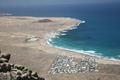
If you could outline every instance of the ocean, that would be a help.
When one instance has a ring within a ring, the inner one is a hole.
[[[58,37],[60,38],[56,38],[52,39],[53,40],[49,42],[52,46],[56,47],[73,51],[80,53],[98,57],[110,59],[115,60],[120,60],[120,3],[113,3],[107,2],[105,3],[94,3],[78,4],[60,5],[43,5],[25,6],[0,6],[0,13],[12,14],[12,16],[25,16],[44,17],[67,17],[74,18],[85,21],[85,23],[81,24],[76,27],[72,29],[60,32],[61,34],[65,34]]]

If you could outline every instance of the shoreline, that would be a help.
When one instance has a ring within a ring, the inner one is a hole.
[[[89,76],[90,74],[93,76],[89,79],[93,79],[94,77],[94,76],[98,75],[102,74],[103,76],[106,75],[111,75],[111,74],[115,76],[119,75],[120,71],[120,61],[109,60],[101,58],[98,58],[83,54],[79,54],[79,53],[57,48],[51,46],[46,43],[45,35],[51,33],[49,32],[54,32],[59,33],[60,31],[64,31],[72,28],[72,27],[77,25],[77,24],[81,22],[77,20],[76,19],[59,17],[36,17],[14,16],[3,16],[5,17],[0,17],[0,50],[4,52],[2,53],[10,53],[11,55],[10,63],[23,65],[32,70],[38,73],[39,76],[43,77],[47,80],[61,80],[60,76],[61,77],[62,75],[62,80],[73,80],[75,79],[80,80],[81,78],[82,77],[86,78],[86,76],[87,75],[88,75],[87,77],[91,77]],[[47,75],[48,71],[50,70],[51,66],[56,59],[59,53],[63,54],[64,55],[69,55],[73,57],[74,57],[74,62],[80,63],[78,62],[80,62],[82,58],[92,58],[97,60],[99,64],[99,72],[91,73],[79,74],[63,74]],[[42,21],[47,19],[48,21],[48,19],[52,21],[50,22],[44,22],[42,23],[37,21]],[[81,77],[79,77],[80,75]],[[86,80],[88,79],[84,79]]]
[[[77,54],[81,54],[92,57],[97,58],[108,60],[112,61],[116,61],[120,62],[120,60],[118,60],[114,58],[106,58],[102,56],[98,56],[92,55],[85,53],[87,54],[83,53],[82,53],[76,50],[65,48],[57,46],[53,46],[53,45],[48,42],[50,41],[47,41],[47,44],[52,47],[55,48],[63,50],[65,50],[77,53]],[[84,50],[79,50],[82,51]]]
[[[57,53],[60,53],[73,56],[77,59],[80,59],[84,57],[93,57],[97,59],[98,59],[99,63],[104,64],[115,64],[119,65],[120,63],[120,61],[111,60],[95,57],[97,56],[92,56],[84,54],[71,51],[70,50],[60,49],[53,47],[47,44],[47,40],[45,39],[45,35],[51,33],[49,32],[54,32],[58,33],[62,31],[68,30],[80,24],[81,22],[82,21],[74,18],[64,17],[34,17],[26,16],[28,17],[22,16],[6,16],[4,17],[0,17],[1,33],[0,33],[2,36],[0,39],[1,47],[2,45],[4,46],[8,45],[10,46],[10,49],[12,49],[11,47],[18,47],[15,51],[17,52],[18,49],[22,49],[24,52],[24,47],[27,48],[34,50],[42,51],[45,55],[57,55]],[[27,36],[31,36],[32,38],[36,37],[40,39],[38,41],[26,42],[25,41],[27,38],[28,40]],[[52,22],[44,23],[39,23],[38,20],[48,19],[52,20]],[[18,62],[13,60],[17,58],[18,57],[14,57],[14,55],[18,55],[16,54],[13,55],[13,58],[12,62]],[[9,48],[5,50],[8,50],[7,52],[13,53],[14,51],[15,50],[11,50],[9,51]],[[17,61],[20,63],[23,63],[21,62]],[[41,54],[41,52],[38,53]],[[24,62],[23,65],[25,65]],[[20,55],[23,57],[21,54]],[[8,41],[9,39],[9,43]],[[3,49],[2,51],[4,51]]]
[[[0,16],[12,16],[12,14],[0,13]]]
[[[63,48],[63,47],[55,46],[50,43],[53,38],[59,38],[59,35],[63,35],[60,32],[63,32],[69,30],[77,29],[76,27],[79,26],[81,24],[85,23],[85,21],[81,21],[81,20],[77,19],[76,20],[80,21],[80,23],[78,23],[75,26],[73,26],[67,29],[64,29],[59,31],[59,30],[56,32],[53,33],[54,34],[54,37],[52,37],[46,40],[47,45],[49,45],[50,47],[57,48],[57,49],[66,50],[68,51],[74,52],[78,54],[82,54],[87,56],[94,57],[94,58],[98,58],[98,59],[110,60],[110,61],[117,61],[117,62],[120,62],[120,60],[111,57],[111,58],[108,58],[103,56],[96,56],[96,55],[92,55],[88,53],[85,53],[86,51],[83,50],[77,51],[78,50],[68,49],[68,48]],[[75,19],[75,18],[70,18],[70,17],[67,17],[71,19]],[[80,51],[82,51],[81,53]],[[91,51],[93,51],[91,50]],[[65,17],[66,18],[66,17]],[[52,32],[51,32],[52,33]],[[55,34],[54,33],[55,33]],[[66,35],[66,34],[65,34]],[[83,52],[83,53],[82,53]]]

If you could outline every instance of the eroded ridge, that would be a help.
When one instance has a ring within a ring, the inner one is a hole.
[[[57,74],[68,73],[87,73],[96,71],[97,73],[98,69],[98,60],[93,58],[82,58],[80,62],[75,62],[73,61],[74,59],[75,58],[69,55],[65,55],[59,54],[56,59],[53,63],[49,71],[48,70],[48,74],[55,74],[59,73]]]

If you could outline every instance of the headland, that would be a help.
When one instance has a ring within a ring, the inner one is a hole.
[[[103,80],[106,80],[112,77],[115,79],[119,78],[118,74],[120,73],[120,62],[118,61],[111,60],[94,57],[94,58],[96,58],[99,62],[99,71],[101,71],[97,73],[85,74],[64,74],[58,75],[60,74],[50,75],[52,74],[48,75],[47,73],[51,66],[51,65],[54,61],[59,53],[65,54],[66,55],[70,55],[74,57],[76,62],[79,62],[81,58],[85,57],[90,58],[91,58],[94,56],[89,56],[87,55],[74,52],[57,48],[51,46],[47,44],[47,40],[51,38],[50,36],[55,37],[57,36],[55,35],[59,35],[58,32],[70,29],[75,26],[81,23],[82,23],[82,21],[75,19],[71,18],[59,17],[32,17],[6,16],[2,17],[0,17],[0,48],[3,52],[7,52],[12,54],[10,62],[19,64],[24,65],[29,68],[33,70],[33,71],[37,71],[39,76],[46,78],[46,80],[75,80],[73,79],[80,80],[82,76],[82,80],[87,80],[86,76],[89,78],[93,79],[97,80],[99,77],[103,77],[103,75],[105,79]],[[97,76],[96,79],[95,79],[95,75]]]

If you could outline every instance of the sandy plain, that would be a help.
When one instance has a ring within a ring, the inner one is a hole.
[[[75,61],[79,62],[81,58],[86,57],[93,57],[91,56],[90,56],[78,53],[60,49],[52,47],[46,43],[45,35],[50,33],[51,32],[57,32],[69,29],[74,26],[75,26],[79,23],[81,23],[81,21],[74,19],[70,18],[58,17],[28,17],[10,16],[1,16],[0,19],[0,50],[2,50],[2,52],[10,53],[12,55],[11,58],[10,62],[13,63],[15,63],[23,65],[33,70],[34,71],[38,72],[39,76],[43,77],[47,80],[119,80],[120,78],[120,61],[116,61],[99,58],[97,58],[99,62],[99,72],[95,72],[82,74],[60,74],[48,75],[47,72],[50,69],[51,65],[56,58],[57,54],[59,53],[71,55],[75,57]],[[28,42],[26,40],[33,37],[36,37],[40,39],[38,41]],[[45,20],[43,19],[48,19],[52,21],[50,22],[38,22],[41,20]]]

